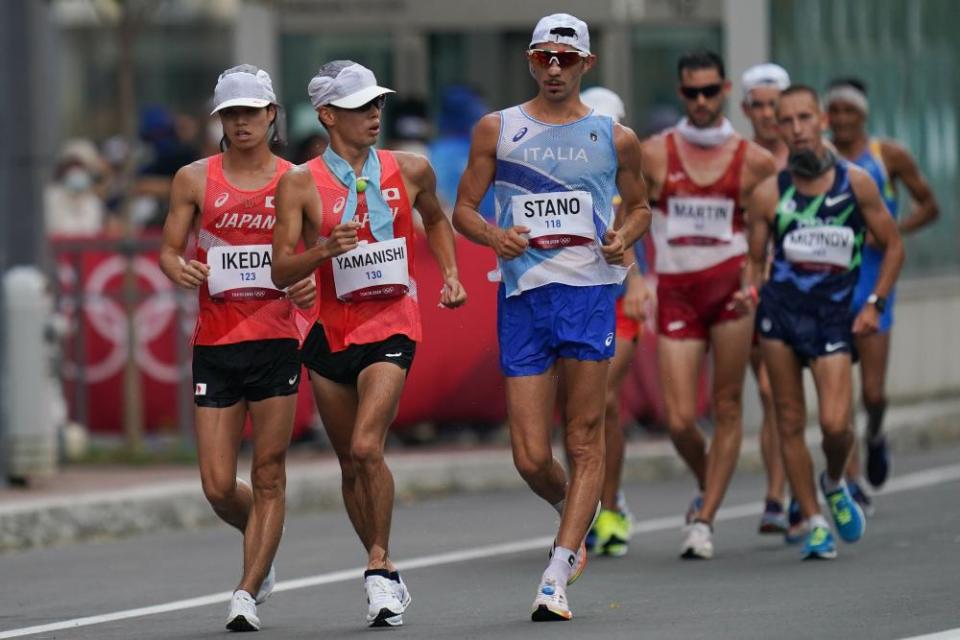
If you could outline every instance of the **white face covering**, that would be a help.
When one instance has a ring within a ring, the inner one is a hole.
[[[223,128],[220,119],[218,118],[211,118],[207,124],[207,139],[209,144],[213,146],[218,146],[223,138]]]
[[[676,126],[677,132],[688,142],[695,145],[703,147],[715,147],[727,141],[735,132],[730,121],[724,118],[721,124],[715,127],[707,128],[698,128],[692,125],[686,116]]]
[[[82,168],[78,167],[74,167],[67,170],[63,176],[62,180],[65,188],[74,193],[80,193],[86,191],[92,187],[93,183],[93,179],[89,172]]]

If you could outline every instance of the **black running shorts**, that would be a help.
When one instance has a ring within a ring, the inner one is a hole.
[[[355,385],[361,372],[370,365],[380,362],[388,362],[396,365],[408,372],[412,364],[416,349],[416,342],[404,335],[398,334],[389,337],[382,341],[368,344],[350,345],[343,351],[331,352],[322,324],[317,323],[312,328],[303,346],[302,355],[302,362],[311,372],[340,384]]]
[[[197,345],[193,347],[193,376],[195,405],[203,407],[222,408],[232,406],[241,400],[258,401],[273,397],[295,394],[299,388],[300,362],[297,341],[292,339],[270,339],[211,346]]]

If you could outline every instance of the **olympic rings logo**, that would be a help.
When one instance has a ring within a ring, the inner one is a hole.
[[[110,351],[97,361],[83,363],[86,383],[98,383],[111,378],[122,370],[128,357],[127,318],[122,304],[105,293],[109,284],[125,272],[127,258],[116,254],[101,262],[92,270],[84,286],[84,316],[92,329],[111,344]],[[142,372],[159,381],[167,383],[178,383],[184,375],[185,366],[161,361],[150,348],[151,343],[164,333],[176,316],[177,302],[172,293],[173,287],[162,272],[154,259],[138,256],[133,259],[133,270],[140,283],[146,283],[150,291],[150,295],[136,306],[132,320],[136,328],[135,361]],[[190,331],[195,317],[195,313],[184,313],[182,332]],[[77,281],[71,269],[60,268],[61,282]],[[65,372],[69,378],[77,378],[80,364],[71,363]],[[74,330],[84,330],[80,325]],[[73,304],[69,301],[66,311]]]

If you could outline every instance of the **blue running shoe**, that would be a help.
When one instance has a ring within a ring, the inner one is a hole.
[[[867,477],[871,485],[875,488],[880,488],[885,482],[888,476],[890,467],[890,455],[885,436],[882,435],[873,439],[867,438]]]
[[[815,526],[809,533],[802,548],[801,552],[803,560],[826,559],[833,559],[837,557],[836,545],[832,534],[828,528],[821,526]]]
[[[852,497],[845,481],[837,490],[828,493],[824,488],[824,482],[827,474],[822,473],[820,477],[820,484],[838,532],[841,539],[848,543],[856,542],[863,536],[866,525],[865,517],[861,508]]]
[[[861,508],[866,517],[872,517],[874,514],[874,509],[871,498],[857,481],[847,478],[847,485],[853,499]]]
[[[784,535],[785,543],[789,545],[794,545],[803,542],[807,534],[807,528],[803,518],[799,504],[796,499],[791,498],[788,509],[788,524],[786,533]]]

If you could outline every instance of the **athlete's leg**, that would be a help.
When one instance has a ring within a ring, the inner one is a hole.
[[[808,519],[819,512],[813,475],[813,462],[805,441],[806,414],[801,363],[791,347],[781,341],[760,338],[761,349],[770,380],[775,409],[775,416],[785,470],[794,497],[799,503],[804,519]]]
[[[356,472],[357,501],[361,508],[369,528],[370,542],[368,549],[368,569],[394,569],[389,561],[389,539],[394,501],[394,479],[384,457],[385,442],[389,428],[396,416],[406,376],[406,370],[388,362],[377,362],[366,367],[360,374],[357,381],[358,405],[355,424],[351,440],[350,452]]]
[[[861,391],[863,404],[867,417],[866,440],[872,440],[882,435],[883,421],[887,405],[887,399],[885,390],[891,337],[891,332],[887,332],[855,337],[855,343],[860,359],[860,367],[862,387]]]
[[[785,485],[786,481],[779,439],[776,426],[773,399],[769,378],[758,346],[751,350],[751,365],[757,384],[762,411],[762,420],[760,432],[760,446],[767,479],[766,496],[768,500],[775,500],[783,505],[785,498]]]
[[[626,340],[617,338],[615,354],[610,364],[607,382],[604,419],[605,463],[601,498],[602,508],[610,510],[618,510],[617,495],[620,489],[625,447],[625,438],[620,417],[620,391],[630,367],[637,344],[632,340]]]
[[[337,383],[314,372],[310,372],[311,384],[322,421],[341,468],[341,489],[345,507],[349,518],[366,551],[370,548],[372,537],[358,502],[356,484],[357,474],[350,450],[350,446],[356,417],[358,401],[356,386]]]
[[[603,480],[604,458],[604,393],[610,361],[583,361],[571,359],[560,359],[558,364],[567,383],[567,395],[565,399],[565,447],[570,465],[570,479],[557,540],[557,546],[577,550],[585,537],[596,512]]]
[[[249,485],[237,479],[237,459],[247,406],[244,400],[228,407],[220,408],[197,406],[195,414],[198,458],[202,485],[205,497],[220,518],[242,532],[246,529],[253,499],[252,491]]]
[[[666,415],[670,437],[678,453],[693,473],[699,488],[703,491],[706,481],[706,442],[696,423],[696,406],[699,370],[706,348],[706,341],[693,339],[671,339],[659,336],[657,341],[660,381],[666,408]]]
[[[253,456],[251,474],[253,501],[244,537],[244,573],[238,588],[252,594],[256,594],[272,563],[281,538],[285,513],[285,460],[292,432],[296,407],[296,394],[274,397],[248,403],[253,425]]]
[[[519,473],[535,493],[552,505],[556,505],[565,499],[567,486],[566,474],[560,462],[553,457],[550,439],[553,409],[557,392],[557,365],[555,364],[542,374],[525,376],[507,376],[506,381],[506,393],[509,427],[514,463]],[[574,382],[568,379],[564,381],[569,389]]]
[[[715,324],[710,331],[711,347],[713,354],[713,399],[714,435],[708,451],[703,505],[696,519],[711,523],[722,501],[738,460],[742,438],[742,391],[749,355],[754,323],[752,313],[742,318]]]
[[[810,366],[818,393],[819,419],[823,437],[822,445],[827,465],[827,477],[834,482],[841,482],[854,440],[850,422],[852,385],[851,372],[851,359],[849,353],[839,353],[834,355],[820,357],[812,361]]]

